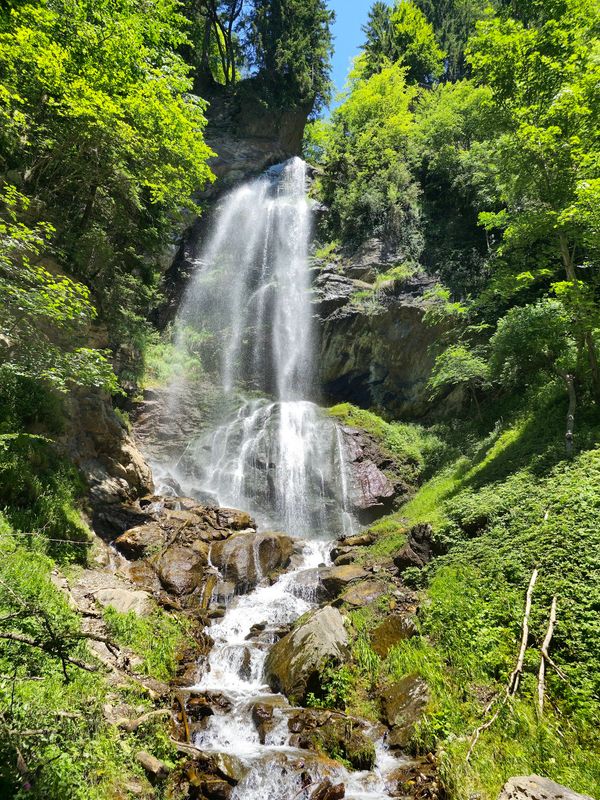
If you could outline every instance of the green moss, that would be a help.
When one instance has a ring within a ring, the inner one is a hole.
[[[342,403],[330,408],[328,412],[344,425],[364,430],[376,440],[384,452],[391,456],[397,465],[396,474],[410,484],[416,484],[448,456],[447,448],[436,432],[412,423],[388,422],[374,412],[359,408],[349,403]]]

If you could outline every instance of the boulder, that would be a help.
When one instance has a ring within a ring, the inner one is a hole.
[[[155,562],[156,571],[163,587],[170,593],[178,596],[191,594],[202,586],[204,575],[204,569],[208,563],[208,546],[201,542],[197,542],[192,546],[173,545],[162,552]]]
[[[414,732],[415,726],[420,719],[429,699],[428,685],[418,675],[408,675],[392,684],[385,689],[382,696],[385,719],[390,730],[387,740],[388,745],[395,748],[407,748]]]
[[[343,594],[340,599],[344,603],[357,607],[362,607],[373,602],[387,592],[387,586],[383,581],[375,579],[357,582],[351,585]]]
[[[272,726],[274,711],[273,705],[266,703],[255,703],[252,708],[252,719],[258,733],[261,744],[265,744],[266,734]]]
[[[146,557],[163,546],[166,540],[166,533],[158,522],[150,522],[143,525],[132,528],[126,531],[117,538],[114,543],[117,549],[127,558],[131,560],[140,559]]]
[[[408,531],[406,543],[394,557],[394,563],[400,572],[407,568],[412,567],[423,568],[433,557],[441,552],[440,548],[433,540],[433,531],[430,525],[426,523],[422,523],[414,526]]]
[[[331,606],[326,606],[303,617],[292,631],[279,640],[271,649],[265,662],[265,677],[271,688],[277,692],[281,691],[294,701],[302,700],[309,690],[318,689],[321,669],[327,660],[341,662],[347,654],[348,637],[344,624],[344,619],[340,612]]]
[[[367,572],[360,565],[346,564],[348,565],[336,566],[321,571],[321,581],[327,593],[330,598],[335,598],[348,587],[350,583],[367,577]]]
[[[261,533],[249,532],[240,532],[223,541],[216,542],[212,545],[210,556],[212,564],[218,568],[226,581],[231,581],[235,584],[237,593],[241,594],[250,591],[264,578],[276,571],[288,567],[294,550],[294,543],[291,538],[281,533],[269,532]]]
[[[333,758],[341,757],[357,770],[369,770],[374,767],[376,758],[374,738],[369,724],[358,718],[348,716],[340,712],[312,709],[297,709],[288,720],[288,728],[293,735],[291,741],[292,745],[320,753],[327,753]]]
[[[152,612],[153,606],[150,596],[147,591],[135,590],[130,590],[123,588],[112,587],[98,590],[94,594],[95,599],[104,607],[110,606],[114,608],[117,612],[126,614],[132,612],[139,616],[144,616]]]
[[[385,658],[391,647],[403,640],[410,638],[416,633],[416,629],[414,621],[412,617],[401,614],[391,614],[371,632],[371,644],[372,648],[381,658]]]
[[[506,782],[497,800],[592,800],[590,796],[577,793],[547,778],[536,775],[513,777]]]

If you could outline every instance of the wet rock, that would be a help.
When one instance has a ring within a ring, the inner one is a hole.
[[[361,566],[349,564],[347,565],[337,566],[321,571],[321,581],[330,598],[335,598],[348,587],[351,583],[367,577],[367,573]]]
[[[232,581],[218,581],[214,586],[211,598],[211,602],[226,606],[233,598],[235,594],[236,584]]]
[[[371,634],[371,644],[373,649],[381,658],[385,658],[390,648],[396,644],[411,637],[416,633],[416,629],[413,617],[401,614],[391,614],[381,623],[375,628]]]
[[[292,631],[279,640],[271,649],[265,662],[265,677],[271,688],[277,692],[281,691],[293,700],[300,700],[319,683],[320,670],[326,660],[342,661],[347,653],[348,638],[344,625],[344,618],[338,610],[330,606],[312,612],[300,621]]]
[[[341,429],[344,442],[348,469],[352,477],[351,484],[350,501],[355,512],[366,521],[373,520],[375,516],[393,508],[396,502],[409,496],[410,488],[401,478],[398,466],[391,455],[381,447],[374,437],[362,430],[344,425]],[[395,476],[393,480],[389,479],[391,475]],[[347,540],[342,544],[349,545]]]
[[[266,622],[261,623],[257,623],[252,626],[249,633],[246,637],[246,640],[249,640],[258,636],[264,631],[267,626]]]
[[[342,757],[356,770],[369,770],[373,768],[376,756],[375,749],[369,726],[365,721],[337,712],[312,709],[303,709],[295,711],[288,721],[288,728],[294,735],[293,740],[298,747],[315,751],[327,753],[336,758]]]
[[[158,780],[166,777],[170,770],[167,764],[156,758],[147,752],[142,750],[136,753],[136,759],[150,778],[154,780]]]
[[[139,616],[144,616],[152,612],[153,606],[150,596],[146,591],[139,591],[129,590],[122,588],[105,588],[97,591],[93,594],[95,598],[103,607],[112,606],[117,612],[126,614],[132,612]]]
[[[211,705],[204,695],[189,697],[186,704],[186,712],[191,719],[195,721],[199,721],[214,715],[214,711]]]
[[[593,800],[588,796],[577,793],[547,778],[536,775],[513,777],[506,782],[497,800]]]
[[[407,675],[399,681],[392,684],[385,689],[382,696],[385,719],[390,729],[390,733],[387,739],[389,746],[397,748],[406,748],[409,744],[416,724],[420,719],[429,699],[428,687],[424,680],[415,675]]]
[[[239,676],[244,680],[250,680],[252,672],[252,660],[250,648],[245,647],[243,651],[243,655],[238,672]]]
[[[273,706],[266,703],[255,703],[252,708],[252,719],[259,734],[259,737],[261,744],[265,744],[266,734],[272,726],[274,711]]]
[[[371,580],[365,580],[350,586],[340,598],[343,602],[356,607],[362,607],[373,602],[387,592],[387,586],[383,581],[376,579]]]
[[[437,776],[438,772],[435,756],[429,754],[425,757],[408,761],[386,775],[386,788],[389,794],[394,797],[409,797],[415,800],[434,800],[441,794]]]
[[[155,563],[157,573],[162,584],[167,591],[178,596],[190,594],[201,587],[204,574],[204,569],[208,563],[208,548],[203,542],[196,542],[195,546],[187,547],[176,545],[170,547],[159,556]]]
[[[328,594],[320,578],[326,569],[323,567],[317,567],[299,572],[290,586],[290,590],[293,595],[301,598],[312,604],[319,604],[328,598]]]
[[[216,512],[218,523],[220,527],[236,531],[241,531],[251,529],[255,529],[256,525],[252,517],[246,512],[228,508],[217,508]]]
[[[235,534],[226,540],[213,543],[211,551],[211,560],[228,581],[232,581],[236,587],[236,592],[240,594],[250,591],[265,577],[277,570],[283,569],[289,565],[294,548],[294,541],[284,534],[272,532],[258,533],[249,533],[241,532]]]
[[[334,784],[329,780],[327,779],[318,784],[318,785],[312,792],[310,796],[310,800],[342,800],[345,796],[345,787],[343,783]]]
[[[228,800],[233,792],[233,787],[226,781],[222,779],[214,777],[210,777],[201,781],[198,788],[200,789],[203,795],[208,800]]]

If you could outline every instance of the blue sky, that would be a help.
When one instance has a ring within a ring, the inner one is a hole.
[[[366,22],[369,9],[372,4],[372,0],[328,0],[328,5],[337,14],[333,29],[335,50],[333,60],[333,80],[337,91],[342,89],[353,57],[357,55],[364,38],[360,27]]]

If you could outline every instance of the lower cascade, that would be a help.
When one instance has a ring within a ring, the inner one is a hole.
[[[215,423],[190,441],[171,463],[153,463],[158,490],[165,494],[173,491],[217,505],[242,509],[254,515],[262,531],[276,530],[294,538],[289,570],[276,579],[262,574],[258,543],[251,554],[233,551],[231,558],[253,558],[254,588],[242,595],[228,579],[227,563],[214,566],[216,588],[212,598],[224,608],[208,631],[214,643],[206,664],[200,665],[198,683],[188,691],[208,701],[210,709],[192,743],[205,753],[222,754],[239,764],[240,779],[231,796],[233,800],[295,800],[299,798],[374,800],[387,797],[385,776],[402,762],[387,753],[380,733],[362,721],[375,748],[375,768],[352,770],[297,745],[289,720],[303,711],[269,688],[265,667],[271,648],[297,619],[318,606],[317,571],[330,563],[329,552],[333,538],[354,534],[359,528],[350,508],[351,482],[340,427],[315,404],[312,304],[308,252],[311,225],[304,161],[295,158],[232,192],[218,207],[211,234],[202,250],[176,323],[178,345],[184,352],[191,341],[210,342],[217,361],[223,412],[214,414]],[[171,392],[171,413],[181,413],[176,385]]]

